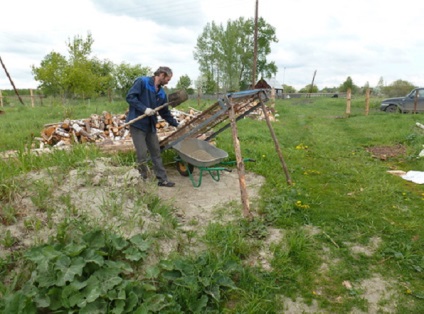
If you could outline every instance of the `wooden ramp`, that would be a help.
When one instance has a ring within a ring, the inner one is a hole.
[[[218,134],[229,127],[231,127],[229,121],[218,130],[214,131],[213,128],[225,121],[229,119],[229,111],[231,110],[231,106],[234,106],[234,112],[237,121],[253,111],[259,108],[263,102],[269,101],[265,90],[261,89],[252,90],[232,93],[227,94],[224,98],[219,100],[190,121],[190,122],[180,129],[177,130],[160,141],[161,150],[165,150],[171,148],[181,141],[187,138],[196,138],[206,133],[207,137],[205,140],[213,138]]]

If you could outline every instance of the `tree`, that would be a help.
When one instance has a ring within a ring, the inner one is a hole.
[[[317,93],[318,91],[318,87],[314,84],[311,89],[311,84],[309,84],[307,85],[300,90],[298,91],[301,93]]]
[[[110,61],[101,61],[95,58],[91,58],[91,48],[94,42],[90,32],[85,39],[80,36],[75,36],[73,40],[69,39],[67,44],[69,56],[67,60],[66,57],[54,52],[47,55],[41,63],[39,67],[32,66],[32,70],[35,80],[41,82],[40,87],[46,95],[63,95],[67,97],[92,97],[98,95],[106,94],[109,89],[113,87],[114,83],[112,73],[114,66]]]
[[[64,95],[67,87],[65,81],[68,63],[65,57],[60,54],[55,52],[51,52],[41,61],[41,65],[38,68],[33,65],[31,66],[34,79],[40,83],[39,87],[44,95],[51,95],[55,96]]]
[[[284,84],[283,85],[283,89],[284,93],[296,93],[296,89],[294,87]]]
[[[186,90],[189,94],[193,94],[194,92],[195,91],[191,88],[190,87],[192,83],[192,82],[188,75],[182,75],[176,85],[176,89],[182,89]]]
[[[115,81],[113,75],[114,66],[113,62],[107,60],[101,61],[94,57],[91,62],[92,71],[96,77],[96,81],[95,92],[100,95],[105,96],[107,92],[108,92],[115,88]]]
[[[373,94],[377,96],[381,96],[384,91],[384,81],[383,77],[380,77],[379,81],[378,82],[376,87],[374,88],[373,93]]]
[[[352,78],[349,76],[348,76],[345,82],[344,82],[340,85],[339,90],[341,92],[347,92],[348,89],[351,89],[351,91],[353,94],[357,92],[359,89],[359,87],[354,84]]]
[[[384,88],[384,93],[389,97],[397,97],[407,95],[411,90],[415,88],[415,86],[411,83],[410,82],[399,79]]]
[[[200,75],[196,81],[195,84],[197,90],[199,90],[200,89],[201,94],[212,94],[216,92],[217,90],[217,85],[211,73],[207,73],[204,75]]]
[[[251,84],[253,60],[254,34],[254,20],[250,19],[246,20],[242,17],[235,21],[229,20],[225,28],[222,24],[218,25],[213,22],[206,25],[202,33],[198,38],[194,53],[194,59],[198,61],[199,65],[199,69],[204,77],[213,78],[218,86],[226,91],[235,91],[249,87]],[[277,68],[274,62],[268,62],[266,58],[271,51],[270,46],[272,42],[278,42],[275,33],[275,28],[265,22],[263,18],[258,19],[258,52],[257,73],[265,77],[271,77],[277,73]]]
[[[130,64],[122,62],[122,63],[114,67],[113,74],[114,79],[115,83],[115,87],[119,95],[125,97],[127,93],[133,84],[135,79],[140,76],[145,76],[152,75],[152,71],[150,67],[143,67],[139,64],[132,66]]]
[[[335,93],[339,90],[338,89],[337,87],[325,87],[321,89],[320,92],[325,93]]]

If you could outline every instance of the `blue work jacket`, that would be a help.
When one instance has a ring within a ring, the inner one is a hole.
[[[129,111],[126,119],[126,123],[139,116],[144,114],[146,109],[149,108],[154,109],[166,103],[167,101],[167,96],[163,88],[161,87],[156,91],[153,77],[138,77],[134,82],[134,83],[127,94],[126,99],[129,105]],[[145,132],[156,132],[157,115],[155,115],[146,117],[131,124],[133,126],[140,129]],[[166,106],[158,111],[161,117],[171,125],[177,127],[178,123],[172,115],[167,105]]]

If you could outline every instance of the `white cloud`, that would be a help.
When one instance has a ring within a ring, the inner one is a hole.
[[[156,68],[161,65],[171,66],[175,75],[169,86],[174,86],[181,75],[187,75],[194,81],[199,75],[197,62],[192,58],[197,39],[208,22],[225,23],[229,20],[235,20],[242,16],[248,18],[254,18],[255,0],[159,0],[152,2],[137,0],[80,0],[66,1],[44,0],[15,0],[2,3],[2,20],[0,24],[0,54],[17,88],[35,88],[38,84],[33,80],[31,65],[38,66],[45,56],[53,51],[67,55],[66,42],[77,36],[86,36],[89,31],[94,38],[93,54],[100,59],[107,59],[117,64],[123,62]],[[319,88],[339,86],[349,75],[357,85],[371,84],[376,85],[381,76],[387,84],[399,79],[407,80],[416,85],[424,85],[422,57],[424,50],[424,41],[418,35],[424,24],[421,14],[424,8],[424,3],[406,0],[400,4],[379,0],[326,0],[320,1],[300,0],[281,3],[274,0],[259,0],[259,15],[275,28],[279,42],[272,45],[272,52],[268,57],[268,61],[275,61],[278,67],[277,80],[300,89],[311,82],[313,73],[317,70],[315,82]],[[0,89],[11,89],[10,84],[4,72],[0,68]]]

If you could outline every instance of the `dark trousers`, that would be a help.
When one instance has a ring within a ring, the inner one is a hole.
[[[138,165],[138,169],[140,173],[143,177],[147,177],[147,172],[148,168],[147,166],[148,156],[149,152],[153,165],[153,169],[155,173],[156,177],[159,181],[167,181],[167,176],[166,171],[163,165],[158,137],[156,133],[148,132],[144,132],[141,130],[130,125],[130,131],[133,142],[135,147],[137,158]]]

